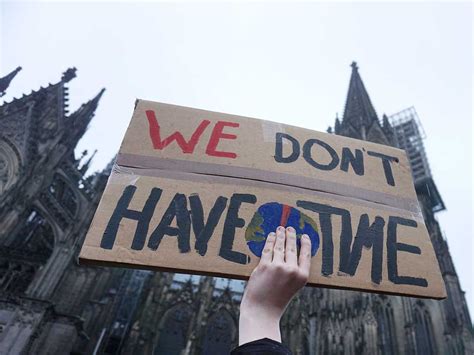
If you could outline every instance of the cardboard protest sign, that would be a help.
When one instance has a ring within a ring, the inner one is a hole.
[[[314,285],[443,299],[446,293],[435,254],[419,208],[407,158],[403,151],[395,148],[256,119],[139,100],[110,177],[80,254],[81,262],[110,264],[241,278],[247,278],[258,262],[267,234],[280,225],[295,227],[299,239],[303,233],[311,236],[313,257],[309,284]]]

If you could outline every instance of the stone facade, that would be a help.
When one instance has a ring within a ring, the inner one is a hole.
[[[78,266],[77,259],[79,249],[106,182],[111,166],[101,172],[85,176],[91,160],[84,155],[76,159],[74,150],[93,116],[103,91],[69,115],[67,111],[67,84],[75,75],[75,69],[68,69],[59,82],[0,105],[0,354],[226,354],[238,342],[238,310],[245,282],[225,279],[112,268]],[[439,301],[326,289],[306,288],[292,301],[282,321],[282,337],[295,354],[396,354],[470,354],[474,353],[473,329],[466,303],[448,248],[433,211],[433,201],[422,186],[417,187],[418,196],[448,290],[448,299]],[[385,114],[380,122],[354,62],[344,114],[329,131],[342,135],[397,146],[396,136]],[[0,91],[3,95],[20,68],[0,80]]]
[[[124,277],[131,271],[93,267],[80,267],[77,262],[78,252],[108,177],[108,170],[85,177],[91,159],[84,161],[85,153],[79,160],[74,157],[74,150],[93,116],[103,91],[69,115],[67,110],[68,96],[67,83],[75,77],[75,68],[66,70],[60,81],[9,102],[3,102],[0,108],[0,354],[52,354],[91,353],[100,336],[103,324],[110,324],[122,296],[117,293]],[[0,87],[3,94],[19,69],[0,80]]]

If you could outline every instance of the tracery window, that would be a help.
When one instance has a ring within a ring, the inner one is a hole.
[[[436,353],[436,346],[431,318],[431,317],[427,309],[423,307],[416,307],[414,313],[414,321],[415,331],[416,345],[417,353],[422,354],[429,354]]]
[[[192,307],[185,305],[178,305],[167,313],[166,317],[159,336],[159,340],[154,352],[155,355],[165,354],[170,355],[180,355],[182,350],[186,347],[187,336],[189,324],[192,316]]]
[[[0,138],[0,196],[4,193],[14,185],[18,180],[19,172],[21,163],[18,152],[14,146],[6,140]]]
[[[23,293],[27,288],[33,279],[36,269],[35,267],[31,265],[12,262],[13,261],[3,260],[0,266],[0,290],[2,293],[19,294]]]
[[[54,246],[54,234],[51,227],[38,211],[32,209],[20,229],[10,241],[0,247],[0,292],[19,294],[25,292],[33,279],[37,269],[47,261],[53,252]]]
[[[68,213],[73,217],[76,213],[78,205],[77,202],[76,197],[73,191],[66,182],[59,174],[55,174],[55,175],[51,184],[49,187],[49,191],[54,198],[56,199],[59,204],[65,208]]]
[[[377,302],[375,312],[377,320],[378,346],[382,354],[397,354],[396,334],[393,310],[389,302],[386,304],[378,303]]]
[[[244,281],[232,279],[214,277],[214,284],[213,297],[218,297],[222,295],[227,288],[230,292],[231,296],[234,301],[240,302],[242,298],[243,292],[245,287],[245,283]]]
[[[50,256],[54,247],[54,234],[50,225],[39,212],[32,208],[23,226],[12,241],[9,247],[11,249],[15,252],[23,254],[26,258],[36,262],[45,262]]]
[[[174,290],[179,290],[183,288],[186,283],[191,282],[193,291],[197,291],[198,289],[201,278],[202,277],[197,275],[181,274],[177,273],[173,275],[173,280],[171,285],[171,289]]]
[[[227,355],[231,352],[232,340],[235,330],[234,320],[226,310],[222,309],[212,316],[209,320],[206,329],[203,341],[203,354],[206,355],[210,354],[221,355]]]

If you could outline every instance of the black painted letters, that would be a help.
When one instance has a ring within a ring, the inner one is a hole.
[[[388,276],[389,280],[396,284],[417,285],[415,286],[428,287],[427,279],[408,276],[402,276],[398,275],[398,267],[397,252],[400,251],[421,255],[421,251],[419,247],[403,243],[397,242],[397,225],[401,225],[411,227],[417,227],[417,223],[416,221],[399,217],[390,216],[389,219],[387,235],[387,240]]]
[[[362,150],[356,148],[352,150],[348,147],[342,147],[340,154],[329,144],[319,139],[307,139],[302,146],[302,154],[305,161],[314,168],[325,171],[329,171],[334,170],[340,163],[340,171],[349,172],[349,166],[357,176],[364,176],[365,172],[364,158],[364,154]],[[300,142],[294,137],[286,133],[278,132],[275,137],[275,153],[274,158],[276,162],[286,164],[295,162],[300,157]],[[391,186],[395,186],[395,182],[392,169],[392,163],[399,163],[399,158],[390,156],[378,152],[368,151],[367,154],[372,157],[378,158],[381,160],[386,183]],[[323,154],[329,157],[330,161],[326,163],[321,163],[321,157],[315,155],[312,149],[315,145],[319,146],[325,151]],[[283,138],[291,144],[291,152],[284,156],[283,147]]]
[[[220,196],[217,199],[209,214],[206,224],[204,226],[204,217],[202,204],[199,195],[195,194],[189,196],[191,211],[192,225],[196,237],[195,248],[198,253],[203,257],[207,251],[207,245],[219,221],[227,203],[227,198]]]
[[[281,133],[277,133],[276,136],[275,151],[275,155],[274,157],[276,162],[283,163],[290,163],[295,161],[298,159],[300,152],[300,145],[298,141],[289,134]],[[292,148],[292,152],[288,157],[283,157],[283,138],[284,138],[291,142]]]
[[[362,246],[368,249],[372,249],[372,256],[371,279],[375,284],[380,284],[382,277],[383,247],[383,228],[385,224],[384,219],[379,216],[376,216],[374,221],[369,227],[369,218],[367,214],[363,214],[360,218],[357,233],[351,249],[352,239],[352,233],[347,233],[341,236],[340,271],[344,272],[350,275],[355,275],[357,268],[359,264],[362,252]]]
[[[222,239],[219,254],[222,257],[227,260],[242,264],[246,264],[248,262],[248,258],[246,254],[232,250],[235,234],[235,229],[245,227],[245,220],[239,217],[238,213],[242,203],[248,203],[255,204],[257,200],[255,195],[247,194],[236,194],[238,193],[232,195],[224,225]]]
[[[128,209],[128,207],[137,188],[136,186],[130,185],[125,188],[109,221],[103,235],[100,246],[105,249],[112,249],[114,244],[121,220],[124,218],[135,220],[138,222],[131,248],[135,250],[142,250],[144,245],[148,231],[150,221],[152,217],[157,203],[161,196],[162,190],[158,188],[153,188],[146,202],[142,212]]]
[[[178,240],[178,247],[181,253],[185,253],[190,251],[190,216],[187,207],[186,195],[177,193],[171,201],[160,222],[149,238],[148,247],[153,250],[157,250],[164,235],[177,236]],[[175,217],[176,219],[177,227],[171,227],[170,225]]]
[[[366,153],[370,156],[376,157],[381,159],[382,161],[384,172],[386,179],[387,184],[392,185],[390,186],[395,186],[395,183],[391,167],[391,163],[394,162],[398,162],[398,158],[390,156],[384,155],[385,154],[369,151]]]
[[[320,140],[316,139],[310,139],[305,142],[303,149],[303,156],[307,163],[316,168],[322,170],[333,170],[339,163],[339,157],[334,149],[328,144]],[[322,147],[330,154],[331,160],[328,164],[322,164],[313,159],[312,154],[312,146],[316,144]]]
[[[342,151],[341,165],[340,168],[343,171],[348,172],[349,164],[353,167],[352,168],[357,175],[362,176],[364,175],[364,163],[362,151],[359,149],[355,149],[355,156],[349,148],[344,147]]]

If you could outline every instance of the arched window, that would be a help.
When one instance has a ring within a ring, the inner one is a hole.
[[[233,320],[229,313],[224,309],[222,309],[216,313],[209,319],[204,336],[203,343],[203,355],[227,355],[231,352],[232,341],[235,331],[235,325]]]
[[[19,231],[11,242],[10,249],[17,253],[24,255],[27,259],[37,263],[44,263],[51,256],[54,246],[54,234],[52,228],[48,222],[43,218],[41,214],[32,208],[23,226]]]
[[[1,246],[2,252],[2,257],[0,261],[0,292],[20,294],[26,291],[33,279],[37,269],[47,261],[53,252],[54,246],[54,234],[50,225],[35,209],[31,210],[19,231],[6,244]]]
[[[154,352],[155,355],[167,354],[168,355],[180,355],[182,350],[186,347],[188,328],[193,313],[191,307],[186,305],[178,305],[167,313],[166,317],[159,336],[159,340]]]
[[[0,138],[0,196],[13,186],[18,180],[20,169],[21,162],[19,153],[15,147],[11,142],[6,139]]]
[[[58,201],[60,205],[64,207],[67,212],[73,217],[76,213],[78,205],[77,202],[76,197],[73,191],[59,174],[55,174],[55,175],[51,184],[49,187],[49,191],[54,198]]]
[[[26,264],[17,263],[10,261],[2,261],[0,268],[1,268],[0,281],[0,292],[8,294],[20,294],[26,291],[27,288],[33,279],[36,269],[34,266]]]
[[[336,351],[336,338],[334,334],[332,329],[328,329],[326,328],[324,339],[323,349],[322,354],[335,353]],[[328,326],[328,324],[325,325]]]
[[[378,346],[382,354],[397,354],[397,349],[395,323],[394,321],[393,310],[390,303],[384,304],[380,302],[377,302],[375,308],[375,313],[377,321]]]
[[[314,352],[317,347],[318,342],[317,341],[318,336],[317,321],[317,316],[315,315],[311,315],[309,319],[309,335],[306,340],[307,345],[309,349],[314,349]],[[308,354],[309,352],[309,350],[308,349]]]
[[[424,309],[424,307],[416,307],[414,313],[415,336],[416,340],[416,347],[417,353],[422,354],[431,354],[436,352],[436,347],[433,329],[430,315],[427,309]]]

